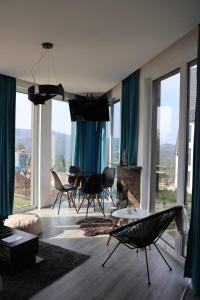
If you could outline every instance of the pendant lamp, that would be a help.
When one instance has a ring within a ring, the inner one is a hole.
[[[51,99],[58,95],[62,96],[62,97],[64,101],[64,91],[63,87],[61,83],[57,85],[49,84],[36,84],[36,77],[39,66],[41,61],[47,56],[48,60],[47,66],[48,68],[48,78],[49,80],[50,60],[50,53],[51,51],[51,56],[52,64],[54,71],[55,79],[56,77],[56,73],[55,68],[52,51],[53,47],[53,44],[47,42],[42,44],[43,49],[45,49],[44,53],[43,53],[39,59],[33,66],[31,70],[32,75],[34,80],[33,85],[28,88],[28,99],[35,105],[41,104],[45,104],[46,101]]]

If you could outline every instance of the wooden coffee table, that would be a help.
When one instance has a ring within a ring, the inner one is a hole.
[[[11,229],[10,227],[11,231],[11,235],[9,237],[15,235],[15,237],[21,237],[21,238],[10,243],[2,240],[6,237],[1,237],[0,240],[0,270],[6,273],[12,273],[12,274],[17,272],[24,268],[28,267],[36,262],[36,255],[38,252],[38,237],[35,235],[24,232],[16,229]]]

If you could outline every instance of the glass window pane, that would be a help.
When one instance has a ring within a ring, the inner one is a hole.
[[[69,109],[69,104],[66,102],[56,100],[52,100],[52,125],[51,134],[52,164],[52,168],[54,168],[60,178],[62,183],[66,183],[67,179],[65,172],[68,171],[71,164],[71,121]],[[53,177],[51,181],[52,190],[54,190],[54,182]]]
[[[120,112],[120,101],[114,103],[113,108],[113,128],[112,145],[112,163],[119,164],[120,158],[120,125],[121,121]]]
[[[23,207],[28,206],[32,204],[31,195],[31,158],[32,152],[31,154],[32,142],[32,119],[31,121],[32,115],[32,105],[28,98],[27,94],[17,93],[16,94],[16,120],[15,143],[15,179],[14,202],[14,209]]]
[[[156,198],[155,207],[156,211],[160,211],[169,207],[170,207],[176,203],[176,196],[178,173],[178,159],[179,151],[178,146],[179,124],[179,111],[180,89],[180,72],[174,75],[158,81],[158,85],[159,95],[157,103],[157,115],[156,148],[154,149],[156,157]],[[166,232],[164,237],[171,246],[175,247],[175,225],[173,222]]]
[[[109,166],[110,164],[110,134],[111,136],[110,122],[106,122],[106,166]],[[109,105],[109,111],[110,121],[111,119],[111,108]]]

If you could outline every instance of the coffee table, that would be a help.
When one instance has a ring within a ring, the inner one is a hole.
[[[17,236],[21,238],[10,243],[2,240],[6,237],[1,237],[0,240],[0,268],[3,272],[12,274],[17,272],[24,268],[28,267],[36,262],[36,255],[38,252],[38,236],[31,234],[15,229],[10,228],[10,233],[9,237],[13,236],[13,235]]]
[[[116,228],[118,220],[121,219],[129,219],[138,220],[149,216],[151,213],[146,210],[137,208],[136,210],[134,207],[129,207],[125,208],[116,210],[112,213],[112,215],[115,219],[112,230],[114,230]],[[111,238],[111,236],[109,236],[107,243],[108,246]]]

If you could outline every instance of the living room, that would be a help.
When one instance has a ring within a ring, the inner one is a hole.
[[[80,297],[87,299],[195,299],[200,295],[198,251],[199,216],[198,203],[198,158],[199,154],[198,131],[199,67],[199,43],[200,3],[196,1],[156,1],[152,4],[147,1],[65,1],[22,1],[18,4],[7,1],[1,4],[0,32],[1,40],[0,88],[1,188],[0,215],[4,221],[0,246],[0,261],[2,269],[0,284],[0,299],[65,299],[76,299]],[[118,235],[118,231],[136,226],[144,226],[146,220],[151,228],[158,229],[152,221],[160,214],[171,213],[171,208],[174,214],[173,219],[169,216],[169,224],[159,224],[163,226],[162,235],[155,245],[155,239],[148,243],[146,234],[144,239],[147,244],[138,245],[128,243]],[[5,253],[9,253],[11,261],[4,263]],[[185,223],[179,226],[178,213]],[[4,235],[4,228],[11,230],[9,234]],[[117,239],[122,245],[118,248]]]

